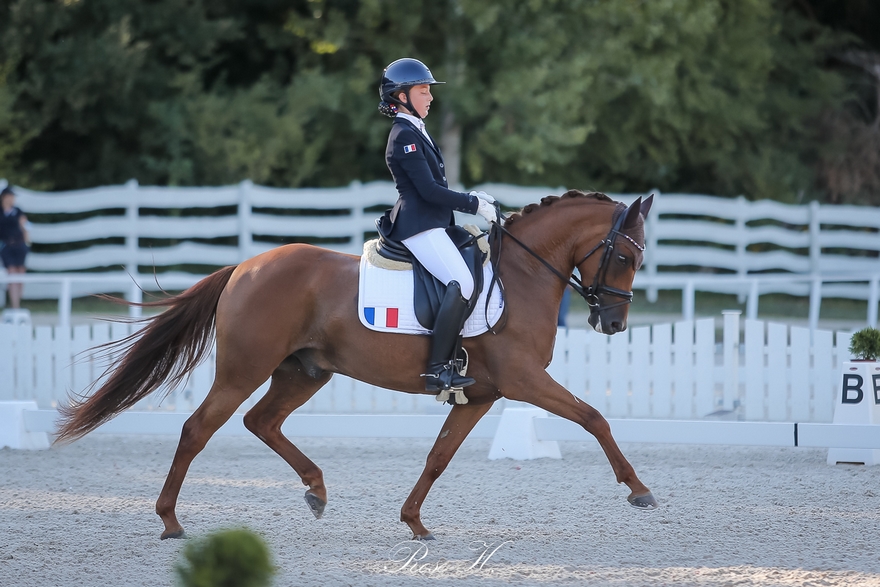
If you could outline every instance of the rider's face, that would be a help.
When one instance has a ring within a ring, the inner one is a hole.
[[[415,86],[410,89],[409,94],[412,104],[407,104],[407,109],[415,110],[421,118],[425,118],[429,114],[430,105],[433,99],[429,85],[424,84]],[[401,94],[401,100],[405,103],[406,97]]]

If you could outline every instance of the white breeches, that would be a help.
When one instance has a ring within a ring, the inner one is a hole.
[[[429,272],[443,283],[448,285],[453,280],[459,283],[462,296],[466,299],[470,299],[474,290],[474,282],[466,263],[460,253],[442,227],[422,232],[402,241],[407,248]]]

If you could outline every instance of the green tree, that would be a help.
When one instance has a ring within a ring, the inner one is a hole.
[[[207,19],[200,1],[159,0],[154,2],[103,0],[22,0],[5,4],[4,17],[0,21],[3,57],[14,59],[6,85],[12,92],[18,128],[27,128],[32,135],[17,156],[18,172],[57,189],[115,183],[134,177],[145,183],[191,183],[192,171],[186,153],[173,152],[175,129],[162,111],[173,106],[187,87],[179,78],[202,71],[210,62],[215,45],[232,32],[229,21]]]

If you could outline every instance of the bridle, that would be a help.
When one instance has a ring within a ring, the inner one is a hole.
[[[633,239],[621,231],[627,215],[624,210],[618,217],[607,236],[600,241],[575,264],[577,268],[604,245],[604,250],[597,270],[591,285],[585,287],[581,279],[575,275],[566,276],[515,236],[498,222],[494,222],[493,226],[505,234],[532,256],[540,262],[564,283],[572,287],[588,304],[592,312],[601,313],[616,307],[632,303],[633,297],[633,292],[609,286],[605,282],[609,262],[613,253],[615,241],[618,236],[630,241],[639,251],[645,251],[645,246],[639,244]],[[602,304],[599,296],[613,296],[622,300],[608,305]],[[493,239],[499,246],[501,238]]]

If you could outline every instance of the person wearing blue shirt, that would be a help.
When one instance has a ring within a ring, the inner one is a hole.
[[[388,214],[392,226],[382,236],[402,243],[429,272],[448,287],[436,319],[426,377],[426,390],[437,393],[453,388],[460,388],[475,383],[474,379],[462,375],[457,371],[454,360],[461,330],[465,321],[468,301],[474,293],[474,282],[466,263],[446,232],[446,228],[454,224],[454,211],[480,215],[490,223],[497,220],[493,197],[483,192],[465,193],[449,189],[445,173],[445,164],[439,148],[426,129],[424,119],[428,114],[433,100],[431,86],[443,83],[435,80],[427,66],[415,59],[405,58],[394,61],[384,69],[379,89],[381,113],[394,119],[386,147],[385,159],[399,193],[398,200]]]
[[[0,254],[4,266],[9,274],[25,274],[25,258],[29,250],[29,237],[27,229],[27,218],[15,204],[15,194],[11,188],[7,187],[0,192],[0,204],[2,204],[2,213],[0,217]],[[8,288],[11,307],[15,309],[20,308],[23,284],[19,283],[9,283]]]

